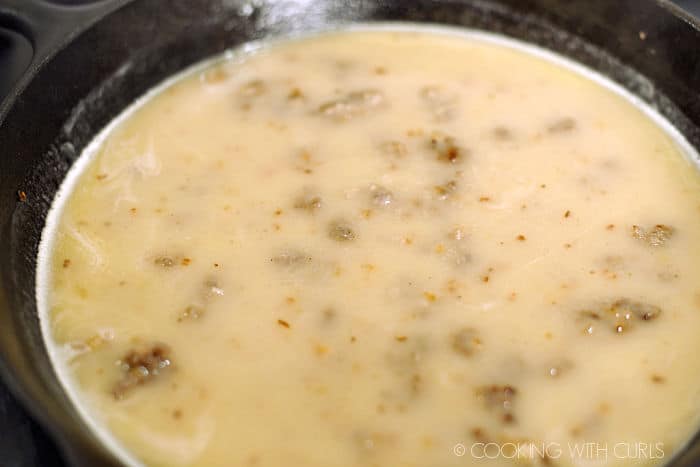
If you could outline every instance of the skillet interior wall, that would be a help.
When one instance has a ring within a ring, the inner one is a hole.
[[[673,122],[696,148],[700,147],[700,95],[700,60],[694,48],[700,43],[700,34],[676,8],[646,0],[573,0],[565,2],[554,0],[415,0],[293,0],[247,2],[224,0],[169,0],[134,0],[88,29],[43,66],[33,80],[0,113],[0,344],[6,369],[15,376],[13,386],[37,417],[66,438],[91,440],[80,420],[68,408],[68,401],[54,375],[43,344],[36,311],[35,284],[36,255],[48,208],[65,174],[93,136],[131,102],[160,81],[199,60],[246,41],[273,35],[307,32],[351,21],[363,22],[404,20],[459,25],[498,32],[558,51],[608,75],[652,105]],[[700,455],[689,450],[677,465]],[[18,202],[17,190],[27,193],[26,201]]]

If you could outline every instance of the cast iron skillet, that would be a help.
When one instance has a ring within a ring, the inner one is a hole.
[[[15,394],[57,440],[71,464],[88,467],[117,466],[120,462],[95,439],[71,406],[50,365],[39,328],[35,296],[35,264],[40,236],[50,204],[68,169],[94,135],[132,101],[155,84],[196,61],[249,40],[327,28],[344,23],[394,20],[451,24],[494,31],[535,43],[573,58],[609,76],[652,105],[674,123],[695,148],[700,148],[700,29],[695,20],[665,0],[278,0],[50,0],[0,0],[0,26],[25,36],[34,53],[25,70],[24,63],[14,63],[7,70],[22,76],[0,108],[0,372]],[[700,465],[700,435],[672,463],[677,467]]]

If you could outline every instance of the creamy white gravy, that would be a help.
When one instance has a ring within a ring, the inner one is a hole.
[[[361,466],[566,465],[651,465],[669,460],[697,428],[700,399],[700,286],[700,182],[686,144],[660,119],[594,74],[532,48],[483,34],[446,34],[414,29],[338,32],[258,48],[191,71],[152,92],[102,133],[72,170],[52,210],[42,246],[38,294],[44,332],[57,368],[77,407],[102,438],[129,463],[146,465],[253,466]]]

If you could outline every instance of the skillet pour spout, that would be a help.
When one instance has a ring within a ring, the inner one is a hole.
[[[0,106],[0,333],[0,372],[12,391],[54,437],[72,466],[123,466],[114,450],[102,443],[69,400],[50,363],[37,312],[36,269],[41,234],[54,196],[70,167],[97,132],[142,94],[168,77],[200,60],[249,41],[326,30],[353,23],[392,22],[430,23],[486,30],[540,45],[578,61],[612,79],[655,108],[679,130],[695,148],[700,148],[700,30],[697,21],[666,0],[572,0],[565,2],[551,0],[199,0],[137,0],[0,0],[0,30],[12,31],[30,45],[30,58],[14,67],[21,76],[12,83],[12,89]],[[679,467],[700,463],[700,437],[696,437],[668,464]]]

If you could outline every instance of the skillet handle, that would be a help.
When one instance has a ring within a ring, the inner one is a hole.
[[[104,16],[132,0],[106,0],[74,2],[70,4],[62,4],[45,0],[0,0],[0,31],[10,36],[15,35],[17,41],[30,44],[21,51],[11,49],[21,44],[11,42],[9,53],[0,54],[0,69],[16,70],[13,76],[0,80],[0,104],[16,86],[22,86],[23,77],[30,76],[51,56],[57,52],[72,39]]]

